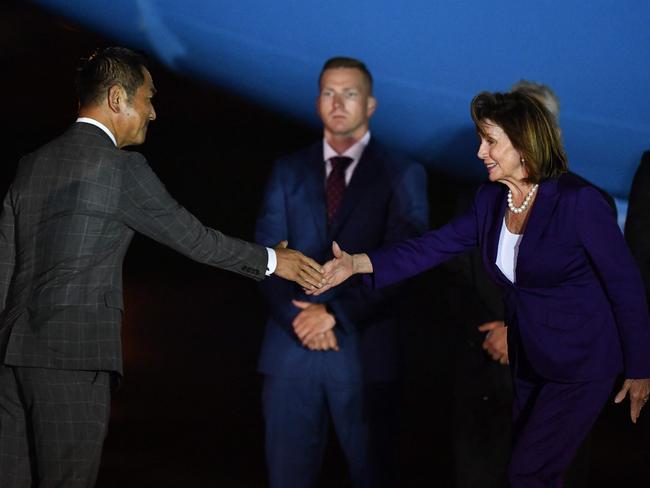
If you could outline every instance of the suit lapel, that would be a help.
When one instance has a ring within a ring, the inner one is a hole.
[[[495,206],[491,211],[491,218],[489,221],[489,227],[486,232],[486,255],[489,267],[493,272],[495,278],[503,284],[513,285],[503,274],[496,264],[496,260],[500,236],[505,214],[507,189],[504,185],[495,200]]]
[[[552,215],[558,200],[557,179],[551,179],[540,183],[535,202],[531,210],[531,214],[527,224],[520,244],[515,273],[518,282],[520,281],[522,268],[519,264],[525,263],[530,261],[528,256],[533,256],[538,242],[545,230]],[[497,206],[492,213],[494,217],[486,234],[487,238],[486,256],[495,276],[500,282],[510,285],[513,285],[503,274],[495,263],[497,255],[500,235],[506,208],[506,200],[507,190],[505,186],[497,200]]]
[[[536,200],[534,204],[521,241],[517,261],[517,275],[519,280],[521,270],[520,263],[524,263],[524,269],[526,263],[530,261],[529,257],[534,256],[537,245],[544,233],[552,216],[558,200],[558,193],[557,189],[558,179],[554,178],[540,183],[537,194]]]
[[[371,186],[373,179],[373,170],[377,170],[373,166],[373,161],[376,150],[372,138],[363,152],[358,164],[346,189],[338,212],[329,230],[328,236],[330,240],[336,237],[360,199]]]
[[[322,142],[313,145],[307,161],[307,167],[305,171],[305,184],[306,196],[305,200],[309,206],[314,220],[314,224],[318,230],[318,234],[321,240],[325,242],[327,238],[326,220],[325,187],[325,164],[323,160],[323,151]]]

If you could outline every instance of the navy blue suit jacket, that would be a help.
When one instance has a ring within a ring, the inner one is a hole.
[[[329,230],[326,221],[325,190],[325,167],[322,141],[275,162],[256,229],[256,242],[271,246],[284,239],[294,248],[322,263],[332,258],[331,244],[334,239],[347,251],[356,252],[372,249],[422,233],[428,224],[425,171],[421,166],[387,150],[371,139],[364,151],[345,192],[341,207]],[[360,280],[353,280],[318,297],[307,297],[299,286],[272,276],[261,284],[271,312],[266,328],[259,364],[260,371],[266,374],[288,378],[304,378],[324,361],[333,378],[342,381],[374,380],[381,381],[394,379],[397,372],[397,334],[394,308],[395,289],[372,291],[364,287]],[[300,311],[291,303],[292,299],[325,302],[334,313],[337,323],[334,329],[341,351],[311,351],[300,344],[292,329],[292,321]]]
[[[616,216],[598,190],[573,175],[566,175],[542,182],[520,245],[514,286],[495,265],[500,232],[506,207],[507,187],[491,182],[479,188],[471,211],[439,229],[380,251],[369,253],[374,269],[374,286],[381,287],[405,278],[479,245],[488,274],[504,289],[506,323],[513,328],[509,332],[510,359],[516,361],[517,350],[511,350],[515,344],[520,344],[533,369],[541,376],[554,381],[587,381],[612,377],[623,370],[627,378],[650,378],[650,324],[640,275],[616,222]],[[520,340],[511,341],[511,333],[517,333]]]

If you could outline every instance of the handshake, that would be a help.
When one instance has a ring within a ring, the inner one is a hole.
[[[363,272],[367,273],[372,272],[372,265],[366,254],[351,255],[341,250],[337,243],[333,241],[332,248],[334,258],[321,266],[313,260],[294,250],[288,249],[286,240],[282,242],[275,247],[278,264],[275,273],[280,277],[294,281],[303,287],[306,294],[316,296],[321,294],[346,280],[354,274]],[[293,300],[293,304],[301,310],[292,323],[294,331],[303,345],[311,350],[339,350],[335,335],[332,330],[336,322],[334,315],[328,311],[324,304]]]

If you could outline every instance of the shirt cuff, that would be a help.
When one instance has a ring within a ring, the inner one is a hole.
[[[277,265],[277,259],[275,250],[267,247],[266,249],[268,254],[268,259],[266,273],[265,271],[266,276],[269,276],[275,272]]]

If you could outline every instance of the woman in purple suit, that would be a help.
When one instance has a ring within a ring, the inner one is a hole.
[[[567,173],[567,161],[556,125],[540,102],[517,91],[509,93],[481,93],[472,100],[471,114],[481,140],[478,154],[488,173],[490,180],[477,191],[472,209],[464,215],[423,236],[363,254],[348,255],[333,244],[335,259],[326,264],[327,287],[335,286],[356,273],[368,273],[364,278],[371,287],[382,287],[417,274],[478,245],[489,274],[504,290],[509,352],[515,391],[513,410],[515,438],[508,476],[513,487],[561,487],[564,471],[604,405],[620,372],[626,379],[615,400],[620,403],[629,392],[631,419],[635,422],[650,393],[650,322],[640,275],[618,227],[615,214],[599,192],[583,180]],[[298,330],[298,334],[305,340],[318,331]]]

